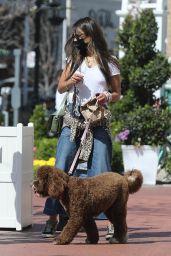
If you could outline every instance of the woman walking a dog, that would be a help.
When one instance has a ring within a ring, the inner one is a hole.
[[[73,25],[71,34],[65,46],[67,62],[59,81],[58,90],[61,94],[69,91],[67,100],[66,111],[64,118],[63,128],[57,144],[56,163],[56,167],[67,173],[69,170],[80,144],[80,140],[85,127],[85,120],[80,111],[81,106],[85,104],[87,101],[96,96],[97,103],[106,107],[110,103],[114,103],[120,99],[121,90],[120,81],[120,73],[117,61],[108,49],[107,44],[102,31],[98,24],[94,20],[89,17],[81,18]],[[109,118],[104,121],[92,126],[90,125],[85,147],[81,153],[82,159],[87,162],[87,176],[94,176],[104,172],[111,171],[112,149],[112,144],[109,126]],[[58,201],[50,198],[48,198],[45,205],[44,211],[49,217],[42,234],[45,237],[51,237],[55,235],[56,229],[61,230],[66,222],[66,214],[63,208]],[[109,239],[113,234],[110,225],[106,239]],[[58,225],[57,224],[57,217],[58,213],[60,217]]]

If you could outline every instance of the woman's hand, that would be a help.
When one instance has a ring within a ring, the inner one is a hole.
[[[64,71],[63,71],[59,81],[58,88],[59,93],[61,93],[65,92],[69,90],[76,84],[77,84],[82,81],[84,76],[81,72],[77,71],[72,75],[72,77],[67,80],[66,79],[69,75],[69,69],[65,68]]]
[[[105,94],[103,93],[99,93],[101,94],[97,94],[96,96],[98,104],[103,105],[107,102],[107,98]]]
[[[96,95],[98,103],[101,105],[106,104],[104,103],[114,102],[118,101],[120,99],[121,93],[121,88],[120,75],[114,75],[116,76],[112,76],[112,82],[111,86],[112,88],[112,92],[105,91],[97,95]]]
[[[84,76],[84,75],[77,71],[72,75],[71,79],[74,84],[76,84],[82,81]]]

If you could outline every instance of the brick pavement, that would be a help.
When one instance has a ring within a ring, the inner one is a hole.
[[[46,218],[46,217],[42,215],[42,209],[45,200],[37,197],[33,196],[33,226],[25,229],[21,232],[17,232],[14,230],[0,230],[0,255],[3,256],[60,256],[117,256],[149,256],[171,256],[171,185],[166,186],[160,185],[155,186],[145,186],[137,193],[133,195],[130,195],[128,203],[128,214],[127,218],[128,226],[129,239],[127,244],[111,245],[106,242],[104,237],[106,232],[106,228],[107,222],[103,220],[97,221],[100,234],[100,242],[96,245],[87,245],[84,243],[85,237],[85,233],[79,233],[70,245],[60,246],[51,244],[51,239],[45,239],[41,238],[41,231]]]

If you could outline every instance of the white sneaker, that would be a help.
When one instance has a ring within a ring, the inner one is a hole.
[[[113,238],[114,232],[114,228],[113,224],[109,224],[107,228],[107,233],[105,237],[107,241],[108,240],[111,238]]]

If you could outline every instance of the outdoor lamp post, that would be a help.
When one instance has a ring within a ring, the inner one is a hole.
[[[36,3],[35,2],[37,8],[34,21],[35,25],[35,32],[34,36],[35,46],[34,52],[35,50],[35,65],[34,82],[34,94],[35,104],[37,103],[39,99],[38,94],[39,76],[39,68],[40,50],[39,44],[40,42],[40,9],[42,2],[42,0],[37,0]]]

